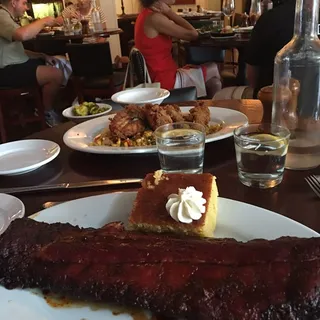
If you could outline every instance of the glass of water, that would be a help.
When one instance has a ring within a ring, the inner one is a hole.
[[[161,169],[165,172],[170,173],[194,173],[198,174],[203,172],[203,167],[205,143],[205,133],[206,131],[204,126],[200,124],[188,122],[178,122],[161,126],[155,130],[156,143],[157,145]]]
[[[240,180],[244,185],[262,188],[271,188],[281,183],[283,176],[286,154],[287,154],[290,132],[287,128],[276,125],[268,124],[250,124],[248,125],[241,126],[234,130],[234,136],[236,156],[238,171],[238,175]]]
[[[64,18],[63,29],[64,27],[64,35],[66,36],[70,36],[74,35],[74,26],[71,20],[71,19],[68,18]]]

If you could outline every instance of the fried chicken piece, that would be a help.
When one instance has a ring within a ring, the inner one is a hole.
[[[173,122],[179,122],[184,121],[184,118],[180,108],[176,105],[166,105],[161,107],[164,109],[165,109],[166,113],[170,116]]]
[[[184,113],[183,116],[184,121],[191,122],[193,122],[193,118],[192,114],[188,113]]]
[[[145,120],[145,116],[144,109],[140,107],[133,105],[129,105],[123,110],[117,113],[110,122],[109,129],[113,137],[115,137],[123,139],[134,136],[137,134],[144,132],[145,128],[146,128],[144,120]]]
[[[192,122],[198,123],[207,126],[210,120],[210,111],[208,107],[206,106],[201,105],[197,105],[189,111],[190,115],[190,119],[192,119]]]
[[[173,123],[173,120],[163,107],[161,107],[158,105],[146,104],[144,109],[147,121],[152,129],[154,130],[160,126],[166,124]]]
[[[144,108],[136,105],[134,105],[130,104],[132,105],[127,105],[125,108],[125,110],[131,118],[137,118],[143,120],[145,119],[145,112]]]

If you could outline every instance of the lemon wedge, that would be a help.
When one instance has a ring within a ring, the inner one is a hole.
[[[268,147],[274,151],[269,150],[271,151],[273,155],[282,155],[286,154],[288,143],[288,141],[284,138],[279,137],[271,134],[253,134],[255,135],[250,135],[249,138],[260,142],[263,146]]]
[[[175,129],[167,132],[162,133],[162,137],[165,138],[171,138],[189,136],[194,135],[198,135],[200,132],[196,130],[192,129]]]
[[[273,145],[278,148],[279,147],[280,147],[284,144],[283,140],[279,140],[280,137],[272,135],[273,134],[253,134],[255,135],[250,135],[249,138],[252,139],[250,138],[257,140],[261,142],[264,142],[268,144],[269,145]]]

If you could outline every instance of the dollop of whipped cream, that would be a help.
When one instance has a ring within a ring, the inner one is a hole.
[[[203,198],[203,192],[197,191],[194,187],[190,186],[185,189],[178,189],[179,194],[171,194],[168,196],[168,200],[166,204],[166,209],[172,218],[178,222],[185,223],[191,223],[195,220],[199,220],[202,216],[206,209],[204,205],[206,203],[206,199]]]

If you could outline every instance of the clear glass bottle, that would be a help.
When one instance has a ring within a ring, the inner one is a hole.
[[[93,27],[93,31],[96,33],[104,31],[103,30],[103,24],[102,24],[100,12],[96,5],[96,0],[92,0],[92,5],[91,18]]]
[[[293,38],[277,55],[275,59],[273,91],[273,98],[272,119],[273,123],[279,124],[285,126],[290,129],[291,134],[285,168],[299,170],[314,168],[320,165],[320,42],[317,35],[319,4],[318,0],[296,0],[296,6],[294,33]]]

